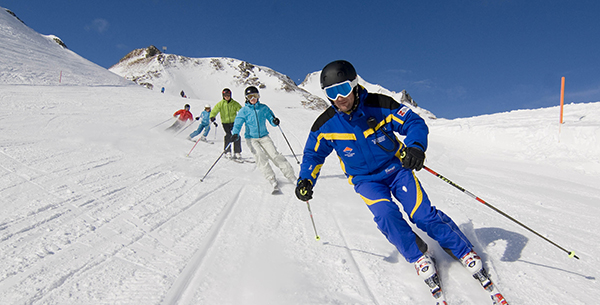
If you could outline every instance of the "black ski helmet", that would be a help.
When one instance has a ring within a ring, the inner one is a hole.
[[[254,86],[250,86],[246,88],[244,92],[245,98],[246,101],[249,102],[248,95],[253,94],[257,94],[259,97],[259,92],[257,88]]]
[[[347,61],[343,60],[337,60],[328,64],[322,69],[320,77],[320,81],[321,89],[339,83],[346,81],[352,81],[356,79],[357,75],[356,71],[352,64]]]
[[[352,64],[347,61],[343,60],[337,60],[328,64],[321,70],[320,80],[321,90],[332,85],[341,83],[347,81],[353,82],[353,81],[357,80],[357,74],[355,69]],[[359,86],[355,85],[352,90],[352,94],[354,94],[354,102],[352,107],[350,111],[356,110],[358,106],[360,101],[359,96]],[[332,100],[328,97],[331,104],[337,111],[339,109],[335,105],[334,100]]]
[[[258,89],[254,86],[250,86],[245,89],[245,96],[246,96],[253,93],[259,93]]]
[[[223,96],[227,95],[231,96],[231,90],[229,88],[225,88],[222,90],[222,94]]]
[[[184,109],[190,109],[191,108],[189,104],[185,104],[184,107]]]

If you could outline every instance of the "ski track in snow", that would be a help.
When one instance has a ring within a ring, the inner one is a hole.
[[[226,205],[208,233],[207,236],[176,280],[163,301],[163,304],[177,304],[181,298],[185,300],[189,298],[186,293],[188,287],[199,272],[205,257],[225,225],[225,222],[228,220],[232,210],[239,204],[241,191],[236,194],[235,198]],[[199,287],[192,286],[191,289],[194,290]]]

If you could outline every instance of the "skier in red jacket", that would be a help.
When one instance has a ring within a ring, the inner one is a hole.
[[[177,111],[173,114],[173,117],[178,117],[178,120],[173,123],[170,127],[165,130],[169,131],[177,131],[183,127],[188,120],[193,121],[193,116],[191,112],[189,111],[190,109],[190,105],[186,104],[183,109],[181,109]]]

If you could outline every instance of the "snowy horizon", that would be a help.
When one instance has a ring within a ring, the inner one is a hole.
[[[293,185],[275,168],[284,195],[272,196],[267,182],[253,165],[221,159],[203,182],[199,181],[222,152],[223,127],[212,128],[208,136],[216,144],[199,143],[189,156],[193,143],[185,139],[198,123],[176,135],[164,132],[173,113],[188,102],[195,117],[206,103],[215,105],[217,98],[188,99],[143,88],[56,45],[0,10],[0,134],[0,247],[0,304],[434,304],[428,290],[415,271],[377,229],[368,208],[348,183],[335,156],[328,157],[310,203],[320,240],[316,240],[306,204],[295,198]],[[450,216],[471,240],[495,282],[510,304],[593,304],[598,298],[599,232],[595,229],[600,211],[600,102],[564,105],[564,124],[558,125],[559,107],[522,110],[451,120],[426,118],[430,130],[427,166],[580,257],[579,261],[422,169],[416,173],[433,204]],[[269,105],[281,120],[281,128],[269,128],[272,140],[296,170],[310,126],[321,112],[303,107],[304,94],[277,90],[281,79],[266,75],[259,75],[268,88],[261,92],[261,102]],[[464,269],[421,231],[415,228],[435,256],[448,304],[491,304],[486,294]],[[237,74],[226,72],[209,79],[217,97],[223,84],[231,84]],[[187,80],[173,73],[162,80],[181,88]],[[79,76],[58,84],[55,70]],[[242,156],[251,157],[244,140]]]

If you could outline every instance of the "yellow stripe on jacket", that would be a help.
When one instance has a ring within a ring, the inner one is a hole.
[[[317,142],[314,149],[317,152],[320,145],[320,141],[323,139],[328,140],[356,140],[356,138],[355,134],[351,133],[322,133],[318,135]]]
[[[379,129],[384,125],[391,122],[393,120],[394,120],[401,124],[404,124],[404,121],[400,119],[393,114],[389,114],[385,119],[378,123],[376,127],[374,129],[370,128],[365,131],[364,132],[364,137],[366,138],[370,135],[374,133],[374,131],[378,130]]]

